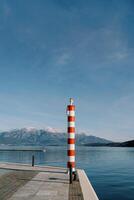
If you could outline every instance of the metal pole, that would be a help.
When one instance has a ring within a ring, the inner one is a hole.
[[[72,184],[72,180],[73,182],[72,177],[72,166],[70,164],[69,173],[70,184]]]
[[[74,99],[70,98],[70,103],[67,107],[67,111],[68,123],[68,161],[67,165],[70,170],[70,164],[71,166],[73,174],[75,171],[75,105],[73,105],[73,100]]]

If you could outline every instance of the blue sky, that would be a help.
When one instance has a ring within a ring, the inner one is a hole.
[[[0,0],[0,100],[0,130],[25,127],[35,127],[39,128],[52,127],[66,131],[66,118],[65,111],[69,97],[74,97],[77,109],[76,115],[77,117],[77,131],[85,131],[90,134],[118,141],[134,139],[134,38],[134,0],[128,0],[55,0]]]

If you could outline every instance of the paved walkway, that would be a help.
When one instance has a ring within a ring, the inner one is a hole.
[[[0,176],[0,200],[6,200],[12,196],[18,189],[19,188],[23,186],[29,181],[37,174],[36,172],[19,171],[13,171],[9,172],[5,174]]]
[[[54,173],[53,174],[46,172],[39,172],[34,178],[28,182],[22,187],[18,189],[18,191],[14,193],[10,200],[68,200],[69,187],[68,176],[69,175],[65,174],[61,173],[62,174]]]
[[[1,169],[5,169],[12,170],[11,172],[4,175],[0,177],[0,200],[83,200],[83,197],[79,181],[76,181],[72,183],[74,184],[69,184],[69,176],[67,173],[67,169],[59,167],[41,166],[37,166],[33,167],[29,165],[10,163],[0,163],[0,167]]]
[[[73,182],[73,183],[69,185],[69,200],[84,200],[83,197],[83,195],[81,189],[80,184],[78,180],[74,181]]]
[[[6,169],[11,170],[10,172],[4,175],[0,176],[0,200],[84,200],[89,200],[87,199],[93,200],[97,200],[96,195],[88,180],[86,176],[82,170],[78,170],[78,174],[80,179],[80,181],[75,181],[71,184],[69,184],[69,176],[67,173],[67,169],[65,168],[60,167],[42,166],[37,166],[33,167],[29,165],[24,164],[10,163],[0,163],[0,169]],[[83,184],[85,188],[84,190],[83,188]]]

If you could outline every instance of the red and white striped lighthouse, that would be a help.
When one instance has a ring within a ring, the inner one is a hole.
[[[73,100],[74,99],[70,98],[70,103],[67,107],[67,111],[68,125],[68,161],[67,166],[69,169],[71,165],[72,168],[72,172],[75,172],[75,105],[73,105]]]

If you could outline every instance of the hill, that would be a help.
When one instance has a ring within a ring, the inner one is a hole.
[[[134,140],[130,140],[130,141],[123,142],[119,142],[115,143],[117,142],[113,142],[111,143],[112,142],[108,143],[88,143],[83,145],[86,146],[102,146],[117,147],[134,147]]]

